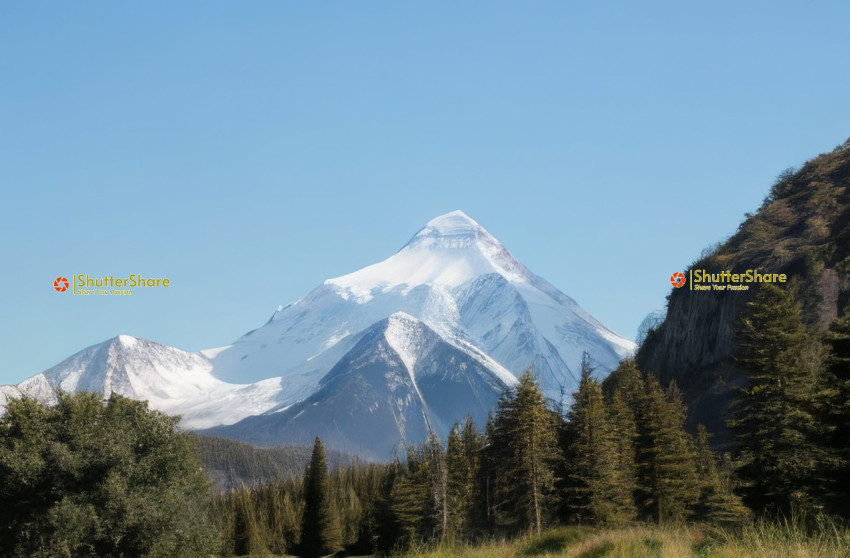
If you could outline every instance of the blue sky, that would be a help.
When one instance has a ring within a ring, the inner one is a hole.
[[[848,2],[579,3],[573,2],[187,2],[7,2],[0,4],[0,303],[0,383],[17,383],[91,344],[125,333],[191,350],[224,345],[265,321],[278,305],[296,300],[322,281],[389,257],[432,217],[461,208],[498,237],[513,254],[614,330],[631,337],[647,312],[663,307],[671,273],[683,269],[708,245],[732,234],[746,211],[755,211],[779,171],[833,148],[850,136]],[[169,277],[171,288],[138,292],[130,297],[76,297],[52,290],[53,278],[77,273]]]

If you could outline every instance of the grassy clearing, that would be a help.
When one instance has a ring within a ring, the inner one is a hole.
[[[812,534],[791,524],[757,523],[738,532],[706,530],[695,526],[662,528],[650,526],[640,526],[617,529],[596,529],[576,527],[566,527],[549,530],[539,537],[527,536],[512,541],[494,540],[473,546],[453,544],[415,548],[404,556],[408,558],[521,558],[554,556],[568,558],[850,558],[850,531],[827,522]]]

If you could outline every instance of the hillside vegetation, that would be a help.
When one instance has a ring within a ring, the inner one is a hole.
[[[726,240],[707,250],[686,270],[704,270],[715,273],[726,270],[736,272],[754,269],[762,273],[786,273],[802,307],[803,320],[813,333],[823,331],[834,320],[850,312],[850,144],[850,139],[830,153],[818,156],[797,169],[790,168],[780,173],[761,207],[752,215],[748,214],[738,229]],[[672,290],[668,298],[666,319],[647,336],[636,358],[640,368],[659,377],[664,384],[675,379],[683,391],[689,411],[689,425],[704,423],[716,436],[715,442],[729,441],[724,415],[731,395],[746,384],[747,374],[732,356],[736,346],[736,330],[758,288],[745,291],[697,292],[686,287]]]

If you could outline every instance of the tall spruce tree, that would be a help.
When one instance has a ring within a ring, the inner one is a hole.
[[[518,385],[508,391],[501,399],[496,413],[491,444],[498,453],[490,453],[499,459],[495,464],[496,477],[495,506],[496,513],[519,527],[540,533],[548,515],[555,479],[555,465],[562,457],[557,441],[557,414],[546,408],[544,398],[529,369],[520,377]]]
[[[711,450],[709,446],[710,435],[703,424],[699,424],[695,442],[696,446],[696,465],[701,491],[699,503],[696,511],[699,518],[714,524],[726,527],[732,527],[741,523],[750,517],[750,512],[733,490],[731,479],[728,474],[723,474],[718,466],[717,457]]]
[[[640,497],[642,493],[639,489],[642,470],[638,458],[642,453],[639,446],[641,441],[646,440],[643,415],[645,395],[645,384],[641,373],[633,359],[624,359],[617,368],[603,381],[603,389],[609,408],[610,420],[617,448],[618,470],[621,475],[619,490],[630,495],[637,508],[640,508]]]
[[[426,479],[433,504],[436,527],[436,531],[432,536],[436,538],[444,537],[448,529],[449,514],[448,501],[446,454],[436,434],[432,432],[427,439],[424,448]]]
[[[620,390],[615,390],[609,408],[609,420],[615,453],[613,460],[613,492],[612,499],[620,505],[614,518],[616,522],[632,521],[636,515],[637,465],[636,443],[637,435],[637,428],[634,411],[629,405]]]
[[[398,484],[403,474],[404,467],[397,458],[393,463],[388,466],[375,491],[373,502],[373,508],[371,512],[371,523],[369,536],[372,548],[380,554],[387,554],[395,548],[402,537],[401,530],[394,508],[395,501],[393,497],[397,489]]]
[[[478,432],[470,415],[467,415],[462,423],[456,423],[450,431],[447,444],[446,455],[447,485],[447,502],[449,521],[448,535],[469,539],[483,522],[480,512],[482,508],[478,492],[480,460],[483,445],[481,436]]]
[[[850,315],[832,321],[828,331],[824,335],[824,341],[828,351],[828,355],[825,367],[825,381],[831,388],[828,401],[824,407],[824,419],[831,429],[828,444],[834,453],[835,458],[830,477],[829,495],[832,509],[845,517],[850,517],[850,483],[846,483],[850,475]]]
[[[495,421],[491,412],[486,421],[482,437],[482,448],[478,474],[478,497],[481,501],[483,520],[483,527],[491,531],[495,529],[497,522],[496,518],[497,502],[498,501],[496,492],[498,477],[498,464],[506,460],[509,454],[507,448],[496,445]]]
[[[568,414],[571,443],[567,455],[570,481],[567,496],[567,506],[574,521],[597,523],[621,523],[633,519],[634,507],[630,486],[624,486],[625,477],[619,468],[618,443],[604,401],[600,384],[592,378],[593,369],[585,353],[582,362],[582,373],[579,388],[573,397],[573,403]]]
[[[661,388],[658,378],[650,375],[645,379],[645,393],[642,412],[641,466],[643,470],[640,488],[643,494],[644,513],[661,524],[674,520],[685,519],[690,516],[693,504],[698,500],[699,487],[696,471],[694,446],[691,438],[684,428],[685,411],[680,392],[673,381],[666,391]]]
[[[436,436],[432,433],[422,446],[408,448],[406,466],[396,480],[391,493],[391,509],[400,532],[399,539],[408,543],[418,539],[432,539],[439,538],[445,533],[448,517],[445,466],[445,455]]]
[[[315,440],[310,462],[306,469],[304,479],[304,494],[305,506],[302,518],[300,552],[305,556],[311,557],[322,556],[335,552],[341,548],[341,539],[339,527],[332,508],[326,457],[322,443],[318,435]]]
[[[748,314],[742,321],[735,340],[738,348],[735,356],[749,374],[748,385],[741,390],[730,408],[728,423],[735,436],[738,474],[744,482],[745,501],[754,510],[789,515],[794,506],[810,506],[818,483],[818,467],[825,459],[823,448],[816,441],[822,429],[815,411],[815,372],[808,367],[803,357],[807,351],[807,334],[801,319],[801,311],[791,292],[770,284],[762,284],[754,301],[748,303]]]

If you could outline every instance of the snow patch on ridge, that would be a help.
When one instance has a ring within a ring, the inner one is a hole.
[[[398,354],[405,366],[409,372],[411,380],[416,385],[414,372],[417,358],[416,354],[418,348],[415,342],[416,336],[413,330],[418,326],[418,320],[403,312],[398,312],[391,315],[388,319],[388,324],[385,330],[384,335],[391,348]]]

